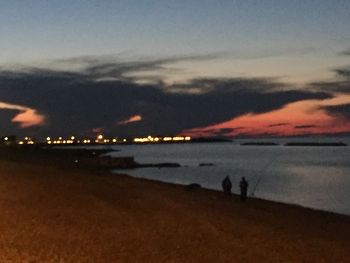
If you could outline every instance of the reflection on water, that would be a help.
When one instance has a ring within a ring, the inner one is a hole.
[[[228,174],[233,184],[233,192],[239,193],[238,184],[242,176],[246,177],[250,184],[249,190],[251,195],[255,188],[254,196],[267,199],[297,204],[308,207],[341,213],[350,214],[350,147],[296,147],[274,146],[241,146],[237,143],[212,143],[210,144],[178,144],[156,145],[128,145],[115,147],[121,151],[113,153],[114,156],[135,156],[136,161],[143,163],[176,162],[181,164],[182,168],[150,168],[130,170],[126,172],[132,176],[180,184],[199,183],[205,188],[221,190],[221,180]],[[200,163],[213,163],[215,166],[199,166]]]

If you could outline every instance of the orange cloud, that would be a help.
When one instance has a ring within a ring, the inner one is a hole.
[[[123,125],[135,122],[138,122],[142,120],[142,116],[140,115],[133,115],[135,116],[131,116],[129,119],[122,121],[121,121],[116,124],[120,125]]]
[[[323,100],[308,100],[291,103],[281,109],[261,114],[246,114],[235,118],[225,122],[206,127],[198,128],[185,131],[182,133],[194,136],[211,136],[215,131],[219,131],[223,129],[232,129],[231,133],[225,134],[228,136],[235,136],[239,135],[256,136],[270,135],[283,136],[288,136],[308,134],[324,134],[335,133],[350,132],[350,121],[344,118],[330,114],[321,107],[326,106],[332,106],[346,104],[350,103],[350,95],[337,94],[334,98]],[[235,127],[241,127],[236,130]]]
[[[7,109],[21,111],[10,121],[19,123],[19,124],[21,128],[25,128],[34,126],[43,125],[45,121],[45,116],[42,115],[37,112],[37,110],[24,106],[13,104],[2,102],[0,102],[0,109]]]

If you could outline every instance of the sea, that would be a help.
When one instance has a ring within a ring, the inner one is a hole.
[[[122,172],[134,177],[184,185],[195,183],[199,184],[204,188],[221,191],[221,182],[228,175],[233,185],[232,192],[239,194],[239,184],[241,177],[245,177],[249,183],[248,194],[253,197],[298,205],[305,207],[350,215],[350,146],[285,146],[286,142],[343,142],[350,145],[350,137],[307,137],[303,138],[242,139],[231,142],[203,143],[154,144],[134,145],[121,145],[111,146],[116,151],[109,154],[120,157],[133,156],[138,163],[161,163],[168,162],[181,164],[179,168],[145,168],[122,170]],[[279,144],[275,146],[240,145],[246,142],[273,142]],[[116,174],[121,170],[115,170]]]

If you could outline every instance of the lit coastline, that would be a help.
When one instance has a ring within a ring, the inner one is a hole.
[[[63,137],[61,136],[56,138],[51,136],[46,137],[46,139],[42,140],[36,140],[30,137],[25,137],[22,139],[18,140],[15,138],[9,141],[9,137],[3,137],[2,140],[3,143],[11,144],[26,145],[42,144],[51,145],[94,145],[99,144],[97,145],[105,144],[103,145],[120,144],[147,144],[170,143],[182,143],[191,142],[192,138],[189,136],[154,136],[140,137],[130,138],[110,137],[106,137],[102,134],[98,134],[95,138],[79,138],[75,136]]]

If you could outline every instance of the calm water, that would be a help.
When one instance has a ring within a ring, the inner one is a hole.
[[[346,214],[350,214],[350,147],[297,147],[275,146],[240,146],[238,141],[233,143],[176,144],[150,145],[128,145],[115,147],[119,152],[112,153],[113,156],[135,156],[136,161],[143,163],[172,162],[180,163],[183,167],[179,168],[150,168],[127,170],[128,174],[132,176],[179,184],[199,183],[205,188],[221,190],[221,180],[228,175],[233,183],[233,192],[238,193],[238,184],[241,176],[245,176],[249,182],[249,192],[256,197],[288,203],[298,204],[303,206]],[[342,141],[350,144],[350,139],[340,139],[332,138],[325,141]],[[200,163],[213,163],[215,166],[199,166]],[[283,142],[274,138],[275,142]],[[310,142],[315,140],[305,139]]]

